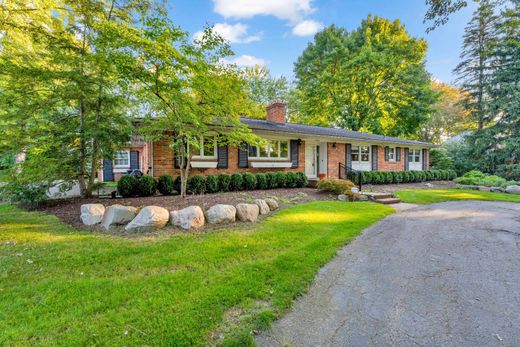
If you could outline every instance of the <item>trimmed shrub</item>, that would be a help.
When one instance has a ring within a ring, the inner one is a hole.
[[[273,189],[278,187],[277,181],[275,173],[274,173],[271,172],[266,174],[266,178],[267,184],[268,189]]]
[[[174,180],[172,176],[168,174],[164,174],[166,175],[162,175],[158,178],[157,185],[157,190],[163,195],[171,195],[175,191],[174,184]]]
[[[218,190],[222,192],[228,192],[230,189],[230,179],[231,181],[230,175],[226,174],[220,174],[217,176],[218,186]]]
[[[457,178],[457,172],[455,170],[451,169],[448,170],[449,179],[452,180]]]
[[[243,179],[241,174],[235,173],[233,174],[232,174],[230,178],[230,182],[229,187],[230,191],[239,191],[243,189]]]
[[[306,176],[304,172],[297,172],[296,175],[296,187],[300,188],[305,187],[307,186],[308,182],[307,176]]]
[[[352,181],[339,179],[323,179],[318,182],[317,187],[318,190],[329,192],[336,194],[343,194],[347,195],[351,198],[353,196],[352,189],[354,187],[354,183]]]
[[[425,179],[428,180],[433,180],[435,178],[435,174],[433,172],[427,171],[423,171],[424,176],[425,174]]]
[[[148,196],[152,196],[156,194],[156,183],[152,176],[143,176],[137,179],[137,195],[140,196],[146,197]]]
[[[275,173],[275,177],[277,184],[277,186],[278,188],[282,188],[286,187],[286,183],[287,181],[285,172],[277,172]]]
[[[180,195],[181,189],[181,177],[179,174],[174,180],[174,187],[175,191],[177,191]]]
[[[387,184],[391,184],[393,181],[393,177],[392,172],[382,172],[382,173],[384,179],[384,183]]]
[[[250,173],[245,173],[242,175],[243,181],[243,186],[245,190],[254,190],[256,187],[257,181],[256,176]]]
[[[193,175],[188,179],[187,190],[189,191],[193,194],[203,194],[206,190],[206,184],[205,179],[203,176],[199,175]]]
[[[268,184],[266,174],[261,173],[257,173],[259,174],[256,174],[256,188],[259,189],[268,189]]]
[[[402,181],[402,172],[400,172],[394,171],[396,172],[392,172],[393,179],[393,183],[401,183]]]
[[[293,172],[287,172],[286,175],[286,187],[289,188],[296,188],[297,186],[297,178],[295,173]]]
[[[120,179],[117,184],[117,192],[122,196],[126,198],[126,197],[130,197],[137,196],[139,191],[138,190],[138,178],[134,176],[127,175],[123,175]]]
[[[214,175],[209,174],[209,175],[206,176],[206,192],[209,193],[215,193],[219,191],[219,187],[217,177]]]

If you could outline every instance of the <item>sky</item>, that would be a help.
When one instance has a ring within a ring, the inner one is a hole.
[[[427,34],[423,18],[427,9],[424,0],[168,0],[170,16],[176,24],[195,38],[201,35],[201,30],[207,25],[211,25],[225,38],[229,41],[236,55],[227,59],[243,67],[252,66],[256,64],[266,66],[274,76],[284,75],[292,80],[294,63],[306,47],[313,39],[314,34],[325,26],[333,25],[345,27],[349,31],[357,28],[363,19],[370,14],[394,20],[398,19],[403,23],[411,36],[425,39],[429,45],[427,53],[426,66],[434,78],[447,83],[453,83],[455,78],[452,72],[458,62],[465,27],[475,8],[474,2],[470,2],[470,6],[451,16],[447,24]]]

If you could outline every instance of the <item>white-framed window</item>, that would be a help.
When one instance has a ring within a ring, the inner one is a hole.
[[[217,159],[217,141],[216,136],[205,136],[201,137],[199,147],[193,154],[193,158],[204,159]]]
[[[388,160],[391,161],[395,161],[396,159],[396,153],[395,155],[396,150],[395,147],[389,147],[388,150]]]
[[[130,167],[130,153],[127,149],[122,151],[117,151],[115,152],[114,161],[114,167],[122,168],[126,167]]]
[[[265,145],[261,146],[249,146],[249,157],[253,159],[289,159],[289,141],[285,140],[268,140]]]
[[[413,162],[420,163],[421,161],[421,150],[419,149],[409,149],[408,156],[408,162]]]
[[[354,162],[369,162],[370,160],[370,146],[352,146],[351,149],[351,161]]]

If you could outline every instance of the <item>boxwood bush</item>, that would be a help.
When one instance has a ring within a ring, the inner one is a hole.
[[[126,198],[127,197],[133,197],[138,195],[138,178],[134,176],[127,175],[123,175],[120,179],[117,184],[117,190],[120,195]]]
[[[241,174],[235,173],[233,174],[232,174],[230,178],[230,182],[229,187],[230,191],[239,191],[243,189],[243,179]]]
[[[308,181],[307,177],[304,172],[297,172],[296,175],[296,186],[299,188],[306,187],[308,183]]]
[[[206,192],[211,193],[215,193],[219,191],[219,186],[218,181],[216,176],[210,174],[206,176]]]
[[[251,173],[244,173],[243,175],[242,173],[243,184],[243,188],[246,190],[254,190],[256,187],[257,181],[256,176]]]
[[[230,189],[230,179],[231,181],[230,175],[226,174],[220,174],[217,176],[218,186],[218,190],[221,192],[228,192]]]
[[[158,178],[157,185],[157,190],[163,195],[169,195],[173,194],[175,190],[174,185],[174,180],[172,176],[167,174],[163,175],[162,175]]]
[[[275,173],[274,173],[271,172],[266,174],[266,178],[267,184],[268,189],[274,189],[278,187],[277,181]]]
[[[181,177],[179,174],[174,180],[174,187],[175,191],[180,194],[181,190]]]
[[[277,183],[277,187],[279,188],[283,188],[286,187],[287,178],[285,172],[276,172],[275,174],[275,178]]]
[[[204,177],[200,175],[194,175],[188,178],[187,190],[193,194],[204,194],[206,190],[206,181]]]
[[[155,195],[156,191],[156,183],[153,177],[151,176],[143,176],[137,179],[137,195],[140,196],[144,197],[151,196]]]
[[[257,173],[259,174],[256,174],[256,188],[261,190],[266,189],[268,189],[268,186],[266,174],[261,173]]]
[[[295,173],[293,172],[287,172],[286,174],[285,172],[286,180],[286,187],[289,188],[296,188],[297,186],[297,178]]]

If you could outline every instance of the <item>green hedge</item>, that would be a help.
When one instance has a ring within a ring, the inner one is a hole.
[[[117,190],[120,195],[126,198],[127,197],[152,196],[156,194],[157,185],[153,177],[149,176],[143,176],[139,178],[134,176],[125,175],[120,178],[117,184]]]
[[[359,184],[359,178],[361,178],[361,184],[385,184],[408,183],[429,181],[436,180],[454,180],[457,176],[455,170],[438,170],[422,171],[405,171],[401,172],[379,171],[362,171],[359,175],[355,174],[351,174],[349,178],[356,184]]]

